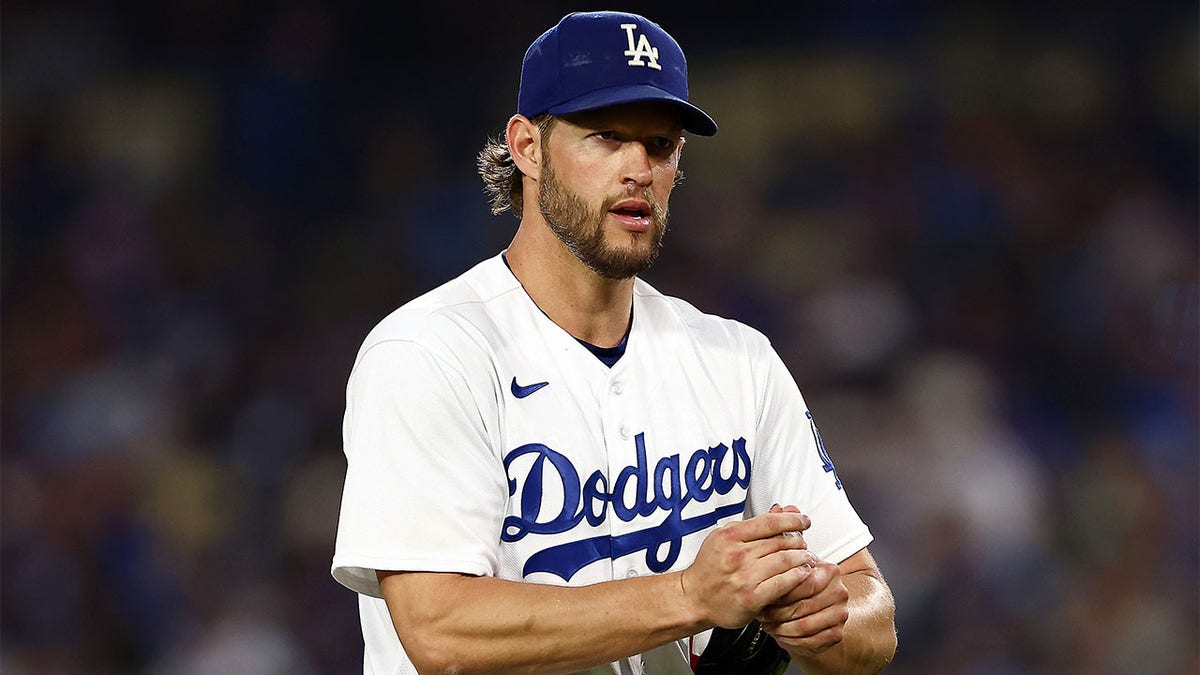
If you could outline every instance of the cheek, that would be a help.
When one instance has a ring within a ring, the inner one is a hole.
[[[669,161],[654,167],[654,188],[657,195],[660,186],[666,186],[666,192],[669,193],[675,182],[678,169],[678,164],[674,161]]]
[[[678,167],[678,159],[677,155],[673,154],[669,157],[661,160],[653,166],[652,170],[655,175],[656,180],[661,177],[672,177],[675,173]]]
[[[660,205],[665,207],[667,203],[674,186],[674,172],[666,176],[660,181],[656,180],[652,188],[652,191],[655,199]]]
[[[597,198],[598,190],[589,177],[589,171],[575,166],[565,167],[561,172],[556,165],[555,170],[555,180],[564,192],[589,204]]]

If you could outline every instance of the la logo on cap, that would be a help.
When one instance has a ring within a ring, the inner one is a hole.
[[[633,23],[624,23],[619,26],[627,32],[628,48],[623,54],[632,57],[627,64],[631,66],[645,66],[657,70],[663,69],[657,62],[658,54],[658,49],[650,45],[647,36],[643,33],[638,35],[638,40],[635,48],[635,39],[634,32],[639,25]],[[643,57],[649,58],[649,62],[642,61]]]
[[[688,100],[687,69],[686,59],[678,43],[661,26],[637,14],[604,11],[569,14],[535,40],[526,51],[522,65],[517,112],[530,120],[542,114],[565,115],[642,101],[660,101],[675,107],[681,114],[682,129],[698,135],[709,136],[716,134],[717,126],[710,116]]]

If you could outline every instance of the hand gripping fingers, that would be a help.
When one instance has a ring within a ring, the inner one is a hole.
[[[807,545],[802,536],[782,536],[781,528],[789,527],[796,521],[773,523],[755,523],[756,519],[725,525],[712,532],[702,546],[702,555],[707,548],[713,555],[712,562],[724,573],[734,573],[760,559],[780,550],[805,549]]]
[[[814,568],[806,581],[800,584],[780,601],[765,608],[760,616],[765,630],[786,646],[808,650],[816,654],[840,642],[849,616],[848,601],[849,593],[841,579],[836,566],[831,563],[821,563]]]
[[[798,553],[797,559],[803,561],[798,564],[811,564],[817,557],[807,551],[807,544],[802,536],[791,537],[787,536],[775,536],[767,539],[762,539],[740,544],[738,548],[750,559],[760,559],[781,551],[794,551]]]
[[[681,576],[682,589],[714,624],[729,627],[744,625],[760,613],[765,605],[774,601],[800,583],[810,570],[802,565],[812,558],[804,549],[803,537],[780,537],[779,533],[805,525],[798,514],[772,514],[790,518],[771,518],[772,522],[758,523],[749,528],[739,527],[751,522],[735,523],[712,532],[702,545],[695,561]]]
[[[835,564],[816,560],[814,555],[814,561],[808,565],[812,568],[812,574],[802,583],[795,587],[773,604],[782,607],[793,605],[802,601],[819,598],[827,604],[846,601],[848,597],[848,592],[843,584],[832,584],[833,579],[840,577],[840,571]],[[808,602],[808,606],[812,606],[812,602]]]
[[[747,542],[774,537],[788,533],[799,533],[809,528],[811,522],[806,515],[794,512],[773,512],[760,515],[745,521],[731,524],[726,527],[730,533],[742,541]]]
[[[769,554],[762,559],[763,567],[762,580],[754,590],[754,602],[760,609],[778,601],[799,585],[803,584],[814,570],[805,564],[810,557],[807,551],[786,549]]]
[[[780,645],[793,650],[799,649],[808,651],[813,654],[819,654],[841,642],[844,636],[845,629],[844,625],[837,625],[823,630],[812,636],[797,638],[784,637],[777,634],[778,626],[770,626],[763,624],[764,631],[771,635]]]
[[[786,618],[791,612],[774,609],[765,610],[760,617],[765,627],[769,628],[776,637],[799,639],[814,636],[826,630],[843,626],[849,617],[849,609],[844,603],[821,606],[815,602],[812,609],[799,612],[792,618]],[[774,621],[773,617],[782,617]],[[803,602],[797,604],[802,605],[807,604]]]
[[[794,620],[783,622],[763,622],[763,629],[783,645],[802,648],[818,653],[841,642],[844,636],[845,626],[849,613],[845,605],[835,605],[823,609],[815,613]]]

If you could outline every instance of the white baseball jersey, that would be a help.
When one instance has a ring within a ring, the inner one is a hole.
[[[794,380],[762,334],[737,322],[705,314],[639,280],[635,282],[632,323],[624,355],[611,369],[538,309],[499,255],[389,314],[366,338],[350,375],[343,432],[348,465],[332,570],[334,578],[359,594],[367,673],[416,673],[398,641],[376,579],[376,570],[437,571],[573,586],[687,568],[708,532],[722,523],[767,512],[774,503],[795,505],[813,521],[805,536],[811,550],[825,560],[840,561],[869,544],[872,536],[847,500]],[[597,673],[690,673],[687,639],[593,670]]]

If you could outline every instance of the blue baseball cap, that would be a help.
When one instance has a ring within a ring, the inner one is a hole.
[[[544,113],[558,115],[587,111],[614,105],[642,101],[663,101],[673,104],[681,111],[683,129],[701,136],[714,136],[718,126],[709,115],[688,101],[687,66],[685,57],[678,43],[656,23],[636,14],[606,11],[569,14],[533,42],[523,59],[517,111],[530,119]]]

